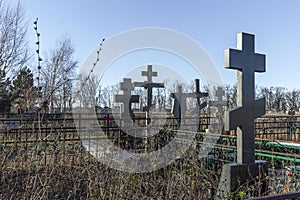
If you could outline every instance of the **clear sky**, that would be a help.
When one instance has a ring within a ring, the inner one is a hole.
[[[161,27],[176,30],[192,38],[205,49],[217,67],[225,83],[234,83],[236,79],[236,72],[232,70],[227,70],[223,68],[225,48],[236,48],[236,34],[242,31],[255,34],[256,40],[256,52],[267,54],[267,73],[256,75],[256,84],[263,86],[282,86],[292,89],[300,89],[300,1],[294,0],[285,1],[279,0],[253,0],[249,1],[231,0],[192,0],[188,1],[162,0],[106,0],[22,0],[28,22],[32,23],[38,16],[39,20],[39,30],[41,34],[41,50],[45,51],[54,47],[57,40],[65,34],[70,36],[76,48],[76,58],[82,63],[97,46],[102,38],[109,38],[121,32],[136,28],[149,27]],[[33,28],[29,28],[28,33],[33,48],[35,39]]]

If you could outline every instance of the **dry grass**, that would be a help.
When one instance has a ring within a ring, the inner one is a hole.
[[[18,138],[21,134],[11,137],[3,133],[0,137],[1,141],[0,146],[0,199],[201,199],[210,199],[217,198],[215,195],[218,185],[221,164],[212,164],[208,165],[207,162],[197,160],[195,151],[192,147],[186,154],[184,160],[179,160],[170,165],[165,168],[149,173],[136,174],[132,173],[127,173],[113,169],[99,162],[89,154],[81,150],[81,148],[78,144],[78,135],[70,132],[70,134],[62,134],[58,137],[55,131],[36,137],[36,134],[25,134],[27,138]],[[293,173],[287,177],[283,176],[286,172],[282,169],[278,169],[267,177],[270,181],[269,190],[271,194],[293,191],[299,189],[299,176]],[[252,197],[260,183],[258,183],[250,186],[246,184],[241,186],[239,190],[232,194],[233,198],[239,197],[243,199]],[[58,124],[47,124],[47,127],[56,127],[73,126],[69,124]],[[28,124],[21,127],[24,131],[28,129],[32,130],[33,125]],[[274,163],[270,162],[270,170]],[[25,143],[25,139],[32,142]],[[275,187],[283,186],[279,189]]]
[[[148,173],[137,174],[131,173],[127,173],[112,169],[100,163],[88,154],[80,151],[75,148],[63,147],[61,143],[58,148],[60,150],[47,155],[42,152],[29,154],[21,148],[15,145],[1,149],[1,162],[0,199],[153,199],[198,199],[202,197],[209,200],[217,187],[217,176],[208,170],[206,166],[202,166],[194,159],[195,157],[193,150],[189,151],[185,160],[176,162],[163,169]]]

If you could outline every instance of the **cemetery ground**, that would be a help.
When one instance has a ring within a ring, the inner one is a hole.
[[[149,173],[128,173],[113,169],[99,162],[83,145],[71,115],[53,115],[43,115],[39,121],[37,115],[23,116],[12,115],[8,118],[1,118],[1,131],[0,136],[1,162],[0,199],[218,199],[217,190],[223,164],[236,161],[236,139],[235,132],[224,132],[206,157],[200,159],[196,149],[205,146],[203,138],[207,135],[204,131],[211,119],[202,117],[201,126],[201,132],[189,132],[185,134],[198,134],[194,141],[185,141],[190,147],[184,155],[166,167]],[[300,171],[299,166],[300,159],[299,152],[300,117],[284,115],[267,115],[257,119],[255,124],[256,142],[256,159],[267,160],[269,169],[267,179],[268,189],[265,194],[256,193],[261,185],[261,181],[256,181],[256,177],[250,180],[251,184],[240,185],[238,190],[229,195],[233,199],[245,199],[257,196],[280,194],[297,191],[299,190]],[[112,122],[108,127],[102,124],[107,122],[107,118],[98,121],[107,132],[110,139],[124,148],[132,148],[127,145],[132,142],[129,137],[121,133]],[[162,142],[168,134],[158,134],[159,137],[147,142],[155,148],[156,141]],[[173,121],[171,120],[168,125],[172,125]],[[83,131],[87,127],[81,127]]]

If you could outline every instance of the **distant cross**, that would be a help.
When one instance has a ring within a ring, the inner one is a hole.
[[[157,72],[153,72],[152,67],[152,65],[147,65],[147,71],[142,71],[141,74],[142,76],[146,76],[147,77],[147,81],[143,82],[135,82],[134,85],[136,87],[143,87],[145,88],[147,93],[146,94],[147,103],[146,107],[143,108],[143,111],[146,111],[146,120],[147,131],[146,133],[148,138],[148,125],[150,124],[151,120],[149,115],[151,114],[149,113],[152,105],[152,101],[153,95],[152,96],[153,88],[164,88],[164,84],[162,83],[153,83],[152,76],[157,77]],[[148,150],[148,142],[149,141],[145,140],[145,148],[147,152]]]
[[[124,77],[123,82],[120,83],[120,88],[123,92],[123,95],[115,95],[114,98],[114,102],[118,102],[123,103],[123,109],[124,107],[123,114],[122,118],[123,117],[125,121],[131,120],[132,116],[132,112],[131,105],[133,103],[138,103],[139,101],[139,95],[131,95],[131,91],[135,90],[134,89],[133,84],[129,78],[125,78]]]
[[[201,103],[201,98],[203,97],[207,97],[208,95],[209,94],[204,92],[200,92],[200,88],[199,79],[195,79],[195,89],[193,93],[183,93],[182,90],[182,86],[178,85],[175,93],[171,93],[171,97],[173,98],[172,112],[179,125],[180,125],[181,119],[181,117],[185,115],[186,109],[186,98],[196,98],[197,100],[197,108],[192,113],[197,112],[200,121],[200,112],[203,108],[207,106],[207,103],[205,102]],[[200,129],[200,122],[199,120],[199,125],[198,129]]]
[[[150,109],[152,105],[152,96],[153,88],[164,88],[164,83],[153,83],[152,77],[154,76],[155,77],[157,76],[157,72],[153,72],[152,69],[152,65],[147,65],[147,71],[142,71],[141,75],[147,77],[147,81],[143,82],[135,82],[134,85],[136,87],[143,87],[145,88],[147,92],[146,94],[147,104],[144,111],[149,112]]]
[[[187,93],[187,95],[185,96],[195,98],[197,99],[197,104],[199,111],[200,111],[207,106],[207,102],[205,102],[201,103],[201,98],[204,97],[208,97],[208,93],[206,92],[201,92],[200,89],[200,83],[199,79],[195,79],[194,82],[194,88],[195,88],[193,93]]]
[[[192,112],[193,115],[196,110],[198,117],[198,126],[197,130],[200,131],[201,125],[201,110],[207,106],[207,102],[205,102],[201,103],[201,98],[204,97],[208,97],[208,93],[206,92],[201,92],[200,89],[200,81],[199,79],[195,79],[194,82],[194,93],[190,93],[186,96],[191,97],[198,99],[197,100],[197,105],[196,109]]]
[[[255,100],[255,72],[265,72],[265,55],[255,53],[255,48],[254,35],[245,33],[239,33],[237,36],[237,49],[225,49],[225,68],[234,69],[238,70],[237,75],[238,82],[237,85],[237,101],[238,107],[230,111],[225,113],[225,130],[232,130],[237,128],[237,162],[242,164],[247,163],[251,163],[255,161],[255,127],[254,120],[258,117],[265,114],[265,98]]]
[[[147,71],[142,71],[142,76],[147,76],[147,81],[148,83],[152,83],[152,76],[157,77],[157,72],[153,72],[152,69],[152,65],[147,65]]]
[[[223,101],[223,97],[225,96],[225,92],[222,87],[217,87],[217,91],[216,89],[215,94],[216,100],[214,101],[210,101],[209,104],[211,106],[217,107],[219,116],[223,116],[223,107],[226,106],[226,101]]]

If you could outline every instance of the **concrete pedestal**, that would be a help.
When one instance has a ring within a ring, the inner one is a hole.
[[[240,191],[246,192],[252,186],[256,186],[251,189],[254,193],[250,195],[254,195],[256,196],[261,195],[267,191],[267,182],[266,177],[268,174],[268,170],[267,161],[258,160],[254,163],[242,164],[236,164],[236,163],[224,165],[222,171],[217,193],[217,199],[228,199],[236,197],[237,193]]]

